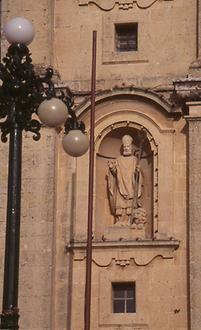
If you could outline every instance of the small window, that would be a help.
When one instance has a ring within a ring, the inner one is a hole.
[[[136,311],[135,291],[135,284],[134,282],[132,283],[112,283],[113,299],[113,313],[135,313]]]
[[[120,52],[137,51],[138,49],[137,41],[138,29],[138,24],[136,23],[126,23],[122,24],[116,24],[115,27],[115,39],[116,49],[119,53]]]

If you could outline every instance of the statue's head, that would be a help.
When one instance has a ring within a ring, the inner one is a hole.
[[[134,150],[133,139],[130,135],[124,135],[122,138],[123,154],[124,156],[128,156],[133,155]]]

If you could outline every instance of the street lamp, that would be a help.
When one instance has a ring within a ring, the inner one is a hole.
[[[34,30],[32,24],[24,18],[18,17],[9,21],[5,26],[4,30],[6,38],[10,44],[6,55],[0,65],[0,122],[1,138],[2,142],[6,142],[9,134],[9,158],[8,181],[7,212],[5,254],[3,296],[3,308],[1,316],[1,329],[19,329],[18,322],[19,317],[18,298],[19,258],[20,236],[20,216],[21,194],[22,149],[22,134],[23,130],[32,132],[34,141],[40,140],[40,134],[41,122],[51,127],[55,127],[64,123],[65,133],[63,140],[63,146],[65,151],[73,156],[81,156],[86,152],[89,146],[89,141],[84,133],[85,127],[83,122],[78,122],[77,118],[73,109],[73,95],[68,87],[65,92],[56,90],[51,79],[53,75],[53,70],[49,67],[43,76],[37,75],[34,70],[30,53],[27,45],[34,39]]]

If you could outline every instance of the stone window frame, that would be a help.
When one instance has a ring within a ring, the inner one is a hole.
[[[149,329],[149,321],[147,318],[145,321],[143,311],[144,301],[142,301],[142,295],[139,294],[140,291],[148,291],[148,286],[149,284],[144,281],[140,281],[140,280],[133,271],[131,272],[124,272],[122,277],[122,270],[117,268],[116,270],[111,271],[111,269],[104,270],[100,272],[99,277],[99,326],[105,326],[105,327],[118,325],[121,326],[132,326],[135,330],[135,326],[139,330],[145,330]],[[137,283],[136,298],[137,303],[138,301],[138,308],[136,313],[113,313],[112,306],[112,282],[133,282]]]
[[[148,63],[149,61],[147,56],[149,48],[149,39],[147,33],[148,28],[149,30],[148,24],[144,21],[142,17],[130,17],[127,21],[123,16],[117,19],[106,14],[103,17],[102,41],[103,39],[102,48],[102,64],[112,64],[135,63]],[[120,52],[116,50],[115,41],[115,25],[126,24],[132,24],[134,23],[138,25],[138,47],[136,51]]]

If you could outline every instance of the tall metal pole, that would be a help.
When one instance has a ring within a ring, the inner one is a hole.
[[[7,189],[8,193],[7,206],[6,239],[5,252],[4,277],[3,298],[3,310],[1,316],[1,329],[18,329],[18,321],[19,317],[18,308],[18,290],[19,268],[19,258],[20,236],[20,218],[21,196],[21,170],[22,148],[22,131],[19,124],[15,123],[15,105],[13,104],[11,111],[12,115],[11,118],[13,122],[10,132],[9,151],[8,185]]]
[[[86,275],[85,298],[85,303],[84,324],[84,330],[90,330],[90,326],[91,304],[91,288],[92,266],[92,237],[93,215],[93,197],[94,175],[94,137],[95,115],[95,101],[96,79],[96,46],[97,32],[93,31],[92,59],[92,68],[91,91],[91,105],[90,128],[90,144],[89,167],[89,178],[88,201],[88,223],[87,238],[86,261]]]

